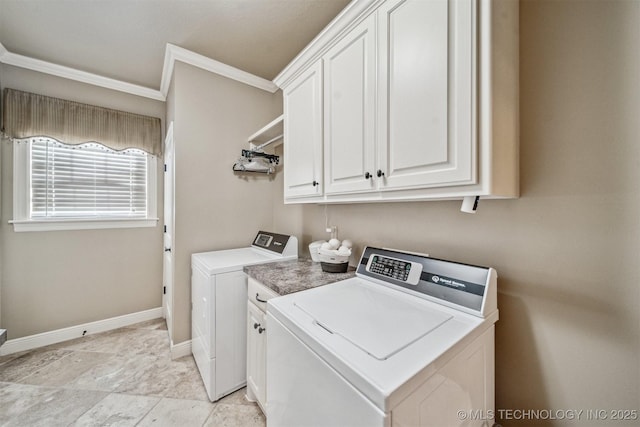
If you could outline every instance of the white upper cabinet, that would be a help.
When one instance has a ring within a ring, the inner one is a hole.
[[[322,67],[319,61],[296,78],[283,92],[284,106],[284,139],[287,143],[284,152],[284,198],[290,198],[316,196],[322,194],[322,114]]]
[[[375,80],[376,55],[375,24],[374,16],[370,16],[341,40],[323,57],[324,71],[324,161],[325,194],[370,190],[374,188],[375,156]]]
[[[475,43],[472,7],[472,1],[422,0],[388,0],[378,9],[379,37],[378,41],[379,63],[378,91],[379,95],[378,138],[379,171],[383,178],[380,189],[390,189],[471,184],[476,181],[472,114],[474,110],[473,79],[475,72],[472,47]]]
[[[335,203],[443,199],[469,196],[494,197],[518,197],[518,1],[507,0],[355,0],[310,43],[274,81],[284,91],[285,113],[285,202],[312,202]],[[311,187],[313,181],[322,184]]]

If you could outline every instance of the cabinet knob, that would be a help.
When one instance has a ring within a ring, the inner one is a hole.
[[[369,172],[366,172],[364,176],[365,176],[365,179],[369,179],[373,177],[372,176]]]
[[[318,182],[314,180],[312,184],[314,187],[319,185],[319,182]]]
[[[377,172],[377,177],[381,177],[385,175],[383,171],[379,169]]]
[[[260,327],[260,324],[258,323],[254,323],[253,327],[255,328],[253,329],[258,329],[256,328]]]
[[[260,334],[262,334],[262,332],[266,331],[266,328],[263,328],[262,327],[258,328],[259,335]]]

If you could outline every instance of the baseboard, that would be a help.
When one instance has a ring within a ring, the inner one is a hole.
[[[171,355],[171,359],[174,360],[192,354],[191,345],[191,340],[187,340],[178,344],[173,344],[173,341],[171,341],[170,348]]]
[[[156,308],[111,318],[79,325],[14,339],[8,339],[0,349],[0,356],[11,354],[61,342],[83,336],[107,331],[145,321],[163,317],[163,311],[162,307]]]

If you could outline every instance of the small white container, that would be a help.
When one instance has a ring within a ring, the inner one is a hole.
[[[338,254],[336,250],[328,250],[330,251],[319,249],[319,261],[326,263],[341,264],[349,261],[349,259],[351,252],[347,254]]]
[[[313,262],[320,262],[319,252],[318,252],[323,243],[327,242],[323,240],[318,240],[320,241],[315,241],[309,244],[309,250],[311,258]]]
[[[321,267],[324,272],[333,273],[342,273],[348,271],[348,263],[351,252],[350,249],[347,253],[339,254],[337,250],[327,250],[321,248],[319,251],[319,255]]]

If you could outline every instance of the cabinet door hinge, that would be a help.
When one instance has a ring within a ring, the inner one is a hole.
[[[164,172],[167,172],[167,164],[164,164]]]
[[[164,225],[164,233],[168,232],[167,231],[167,227],[168,226]]]
[[[166,294],[166,286],[163,286],[163,294]]]

